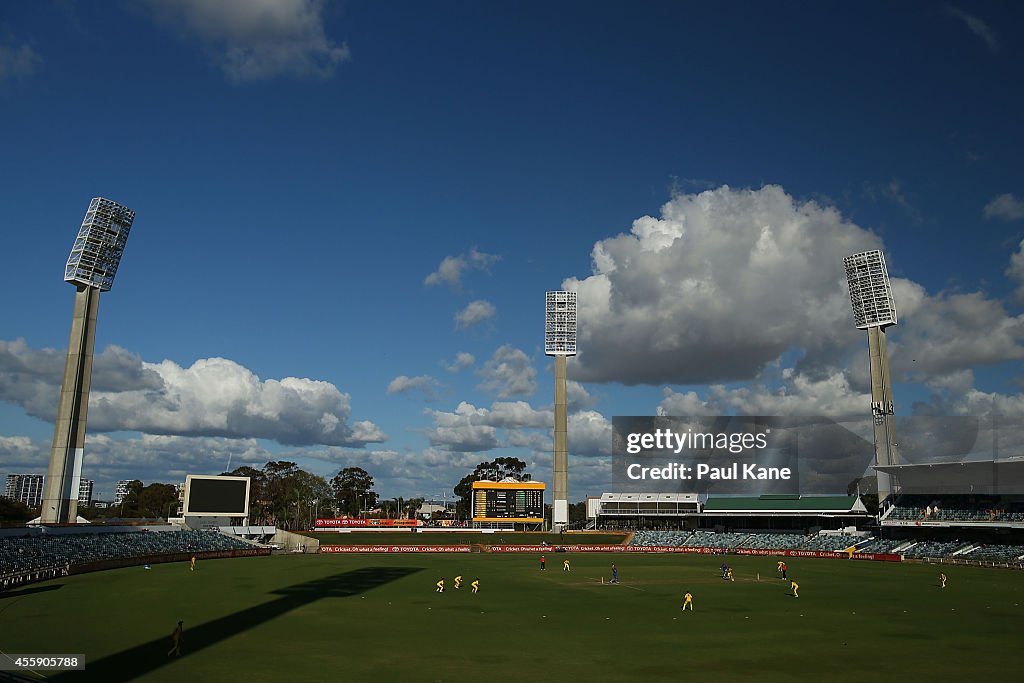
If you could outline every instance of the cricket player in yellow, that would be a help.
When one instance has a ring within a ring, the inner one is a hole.
[[[463,578],[460,574],[454,578],[454,588],[456,589],[460,589],[461,587],[462,582]]]
[[[444,591],[444,579],[442,578],[435,584],[436,586],[436,592],[441,593],[445,592]]]
[[[856,550],[854,546],[850,546],[844,550],[848,555],[848,559],[852,559],[853,556]]]
[[[190,562],[190,571],[194,571],[196,567],[197,560],[196,556],[192,555]]]
[[[727,571],[727,573],[726,577],[729,581],[734,582],[735,582],[734,573],[733,575],[733,570],[730,566]]]
[[[172,634],[173,645],[171,649],[167,654],[168,658],[173,654],[180,657],[181,653],[180,649],[183,630],[183,621],[179,621]]]
[[[781,573],[782,572],[782,568],[784,563],[782,561],[778,561],[777,564],[777,573]]]
[[[947,581],[947,576],[942,572],[941,571],[939,575],[940,583],[940,587],[944,589],[946,587]]]
[[[479,591],[480,583],[480,579],[476,579],[471,583],[472,593],[476,593]]]
[[[794,597],[798,598],[799,596],[798,594],[799,586],[795,581],[791,581],[791,586],[792,592]]]
[[[563,563],[563,571],[566,572],[570,572],[570,561],[566,558]]]
[[[693,611],[693,595],[689,592],[685,592],[683,603],[681,609],[685,611],[689,605],[690,611]]]

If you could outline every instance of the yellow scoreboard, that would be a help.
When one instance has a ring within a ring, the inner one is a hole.
[[[544,493],[547,486],[541,482],[501,482],[480,481],[472,483],[472,522],[499,522],[542,523],[544,519]]]

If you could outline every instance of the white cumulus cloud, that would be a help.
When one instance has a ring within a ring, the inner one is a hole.
[[[396,394],[405,393],[416,390],[422,392],[427,398],[432,400],[437,397],[436,388],[441,385],[438,380],[428,375],[422,375],[411,377],[404,375],[400,375],[392,380],[389,384],[386,390],[388,394]]]
[[[1013,194],[1005,193],[994,198],[983,208],[983,214],[986,219],[996,219],[1006,221],[1012,221],[1024,218],[1024,201],[1018,200]]]
[[[739,191],[725,186],[696,194],[676,196],[662,207],[661,216],[636,219],[630,232],[601,240],[592,248],[592,276],[564,281],[563,288],[579,292],[579,354],[569,373],[578,381],[635,384],[700,385],[757,380],[768,366],[779,363],[786,352],[799,351],[794,369],[814,383],[842,372],[853,390],[860,393],[867,382],[863,333],[854,329],[842,261],[850,253],[885,247],[878,236],[843,218],[836,209],[794,199],[778,186]],[[923,373],[942,374],[1024,357],[1024,317],[1009,315],[1003,303],[981,292],[927,292],[923,286],[903,277],[891,278],[901,323],[889,332],[892,367],[898,381]]]
[[[537,389],[536,371],[526,353],[509,345],[503,345],[497,349],[491,357],[477,373],[485,379],[478,387],[483,390],[495,394],[500,398],[508,398],[514,396],[527,396],[533,394]]]
[[[144,0],[158,20],[201,42],[230,80],[238,82],[254,81],[284,76],[326,78],[332,76],[338,65],[350,60],[350,52],[346,44],[338,44],[327,36],[324,24],[325,3],[321,0]]]
[[[645,217],[635,220],[630,232],[599,241],[592,250],[593,275],[581,280],[567,279],[562,287],[579,293],[579,356],[571,371],[576,380],[633,384],[690,384],[755,378],[763,367],[795,344],[811,350],[841,343],[850,328],[849,303],[842,270],[843,256],[882,246],[878,237],[843,219],[835,209],[793,199],[776,185],[756,190],[734,190],[725,186],[695,195],[679,195],[663,206],[661,218]]]
[[[492,304],[484,300],[474,300],[461,310],[456,313],[454,317],[457,328],[468,328],[483,322],[494,318],[496,314],[496,307]]]
[[[476,360],[472,354],[460,351],[456,355],[454,360],[450,363],[441,362],[442,367],[449,372],[456,373],[473,365]]]
[[[489,254],[472,247],[468,254],[462,254],[454,256],[446,256],[442,261],[437,270],[431,273],[425,278],[424,285],[433,286],[444,284],[456,290],[460,289],[462,284],[461,279],[464,272],[468,270],[478,270],[487,271],[491,265],[501,259],[500,255]]]

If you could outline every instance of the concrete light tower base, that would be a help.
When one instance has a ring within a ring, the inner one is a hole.
[[[74,523],[77,518],[79,487],[85,443],[88,406],[100,290],[93,287],[79,287],[75,296],[74,311],[48,471],[46,478],[40,518],[42,523]]]
[[[899,457],[895,438],[894,407],[886,345],[885,327],[878,326],[867,328],[871,382],[871,406],[877,466],[899,465]],[[879,502],[884,501],[893,491],[890,474],[876,469]]]
[[[560,530],[568,525],[568,448],[567,425],[567,385],[566,372],[567,358],[563,355],[555,356],[554,440],[553,465],[553,489],[552,496],[553,504],[552,525],[554,530]]]

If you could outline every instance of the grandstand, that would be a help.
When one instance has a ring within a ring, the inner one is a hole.
[[[703,549],[726,552],[741,552],[745,550],[818,552],[841,552],[853,547],[855,553],[866,555],[877,554],[896,554],[908,559],[963,563],[994,563],[1006,566],[1024,567],[1024,544],[987,544],[954,540],[941,541],[875,537],[862,532],[848,533],[821,532],[807,535],[765,532],[716,532],[704,530],[686,531],[663,531],[641,530],[634,534],[631,545],[650,547],[673,547]]]
[[[678,529],[768,529],[805,533],[812,529],[858,527],[868,524],[873,521],[862,501],[856,496],[763,495],[758,497],[712,497],[702,500],[697,494],[615,493],[604,493],[592,508],[596,526],[611,527]]]
[[[1024,568],[1024,493],[1008,493],[989,488],[980,493],[926,492],[933,483],[974,470],[990,472],[993,463],[893,467],[912,483],[904,492],[891,497],[879,518],[870,514],[859,496],[764,495],[756,497],[699,497],[695,494],[606,493],[588,502],[588,510],[598,528],[637,529],[631,545],[676,547],[713,552],[816,552],[835,553],[849,550],[862,556],[895,554],[909,560],[950,563],[977,563]],[[1002,463],[995,480],[1002,481],[1004,489],[1024,473],[1024,462],[1016,458],[1012,464]]]
[[[38,528],[5,530],[0,548],[0,585],[6,588],[67,574],[126,565],[181,560],[193,555],[204,557],[219,556],[223,554],[268,554],[270,550],[262,550],[243,540],[214,531],[128,529],[122,527],[99,532],[82,533],[82,529]]]
[[[1024,498],[1017,496],[972,495],[956,494],[904,494],[896,497],[895,501],[887,508],[881,520],[882,526],[922,526],[926,524],[936,526],[988,526],[1024,528]]]

